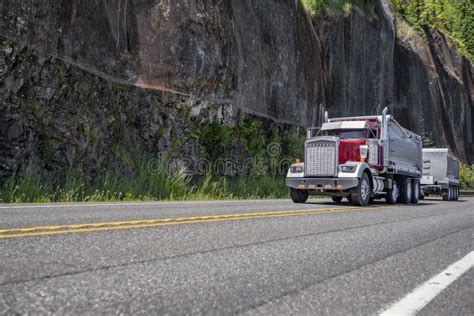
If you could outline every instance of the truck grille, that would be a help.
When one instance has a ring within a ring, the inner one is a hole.
[[[333,140],[317,140],[313,141],[310,141],[305,144],[305,176],[337,176],[337,141]]]

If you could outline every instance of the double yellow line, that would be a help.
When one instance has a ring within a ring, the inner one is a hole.
[[[235,214],[227,214],[209,215],[186,217],[137,220],[108,222],[73,224],[50,226],[41,226],[33,227],[4,229],[0,230],[0,239],[60,234],[75,233],[92,232],[113,230],[139,228],[154,227],[176,225],[200,223],[205,223],[222,221],[281,217],[314,214],[367,210],[372,208],[352,207],[342,207],[336,208],[325,208],[298,210],[282,211],[274,211],[258,212]]]

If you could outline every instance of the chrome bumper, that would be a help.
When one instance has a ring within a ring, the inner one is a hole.
[[[349,189],[357,186],[359,182],[359,178],[286,178],[286,185],[291,188],[309,190],[314,190],[322,192],[325,191],[341,191]]]

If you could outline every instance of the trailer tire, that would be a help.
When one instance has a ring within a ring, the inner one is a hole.
[[[388,189],[387,191],[386,198],[386,203],[389,204],[396,204],[399,197],[399,188],[396,181],[394,179],[392,182],[392,189]]]
[[[453,186],[451,185],[449,185],[448,194],[448,199],[449,201],[453,201],[454,200],[454,196],[453,191],[454,193]]]
[[[420,199],[420,183],[418,179],[413,179],[412,190],[412,198],[411,202],[414,204],[417,204]]]
[[[448,201],[449,190],[445,189],[443,189],[442,192],[442,198],[444,201]]]
[[[403,203],[408,204],[411,202],[412,198],[412,179],[407,177],[404,179],[404,183],[401,185],[400,194],[400,201]]]
[[[352,192],[352,201],[353,205],[358,206],[367,206],[369,202],[371,191],[370,180],[368,175],[364,172],[359,180],[359,183],[354,192]]]
[[[292,188],[290,188],[290,196],[293,202],[296,203],[305,203],[307,200],[309,196],[309,192],[306,190],[300,190]]]
[[[424,200],[425,198],[425,194],[424,196],[423,192],[420,191],[419,201],[420,200]]]
[[[460,190],[459,186],[456,186],[456,199],[454,200],[458,201],[459,199],[460,194]]]
[[[332,201],[337,204],[341,203],[342,201],[342,197],[338,196],[331,196]]]
[[[451,188],[451,201],[457,201],[458,199],[458,186],[454,185],[452,185]]]

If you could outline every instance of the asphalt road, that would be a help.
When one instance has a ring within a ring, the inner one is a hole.
[[[474,197],[463,197],[457,203],[433,199],[409,206],[389,206],[380,202],[368,208],[355,208],[348,204],[335,205],[326,199],[311,200],[308,204],[298,205],[286,200],[77,204],[22,205],[0,205],[0,314],[95,314],[99,313],[168,314],[287,314],[366,315],[381,313],[423,284],[434,285],[428,280],[474,251]],[[474,315],[474,269],[470,268],[421,308],[420,315]]]

